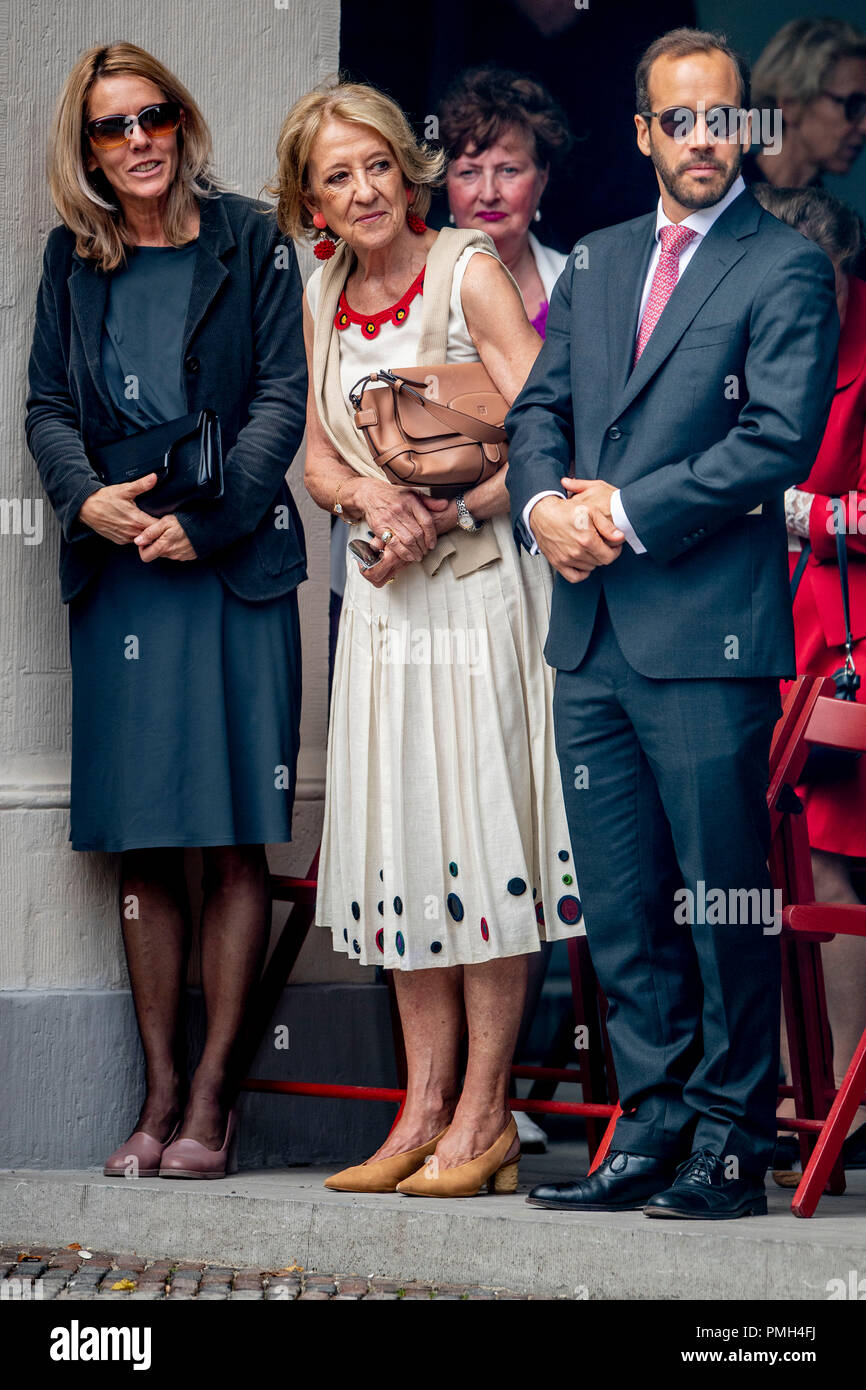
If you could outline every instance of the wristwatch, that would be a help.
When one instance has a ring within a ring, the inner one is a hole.
[[[476,521],[466,505],[463,494],[459,494],[455,499],[458,518],[458,525],[464,530],[471,533],[480,530],[484,523]]]

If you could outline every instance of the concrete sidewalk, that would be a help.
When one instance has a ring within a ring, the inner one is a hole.
[[[235,1268],[280,1269],[289,1266],[413,1282],[506,1288],[517,1293],[590,1299],[828,1299],[828,1281],[866,1277],[866,1172],[849,1173],[849,1191],[842,1197],[824,1197],[812,1220],[797,1220],[790,1212],[791,1193],[767,1182],[770,1216],[717,1223],[653,1221],[639,1213],[572,1215],[528,1207],[522,1197],[536,1181],[565,1178],[586,1170],[578,1145],[556,1144],[548,1155],[523,1157],[519,1194],[468,1199],[416,1199],[398,1195],[354,1196],[323,1189],[324,1169],[249,1170],[216,1182],[152,1179],[107,1179],[98,1172],[3,1171],[0,1175],[0,1242],[57,1248],[76,1242],[92,1250],[129,1250],[147,1258],[214,1262]]]

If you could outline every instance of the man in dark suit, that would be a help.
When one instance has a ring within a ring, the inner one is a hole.
[[[637,70],[637,141],[655,167],[661,194],[657,212],[593,234],[576,246],[552,295],[545,345],[506,422],[510,438],[509,484],[515,539],[533,552],[537,545],[557,571],[545,657],[557,670],[554,706],[561,773],[592,959],[609,1004],[608,1025],[622,1108],[610,1153],[591,1177],[533,1189],[529,1202],[577,1211],[644,1208],[648,1215],[718,1219],[766,1212],[764,1174],[774,1147],[780,1000],[779,928],[766,864],[768,748],[779,709],[778,679],[795,673],[782,493],[811,468],[831,405],[839,328],[831,262],[816,246],[760,209],[739,176],[746,127],[734,117],[748,108],[748,73],[722,37],[678,29],[651,44]]]

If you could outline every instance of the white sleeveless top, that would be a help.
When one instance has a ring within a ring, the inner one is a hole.
[[[416,359],[422,319],[423,291],[411,301],[406,317],[400,325],[387,321],[380,325],[378,335],[369,338],[358,323],[351,322],[340,331],[340,374],[345,398],[359,379],[380,368],[411,365]],[[492,254],[483,248],[470,246],[459,257],[454,268],[448,327],[448,361],[479,361],[479,356],[468,330],[462,308],[461,291],[463,277],[472,254]],[[306,284],[307,303],[315,321],[323,267],[317,267]]]

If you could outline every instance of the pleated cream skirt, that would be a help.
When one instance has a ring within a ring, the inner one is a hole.
[[[351,553],[337,645],[327,752],[327,783],[315,923],[332,931],[334,948],[363,963],[410,970],[468,964],[539,950],[541,942],[585,933],[555,749],[552,704],[555,672],[543,661],[553,577],[546,559],[517,550],[507,514],[492,519],[503,559],[457,580],[447,558],[432,578],[416,563],[379,590],[363,578]],[[346,540],[368,535],[364,522],[347,527]]]

